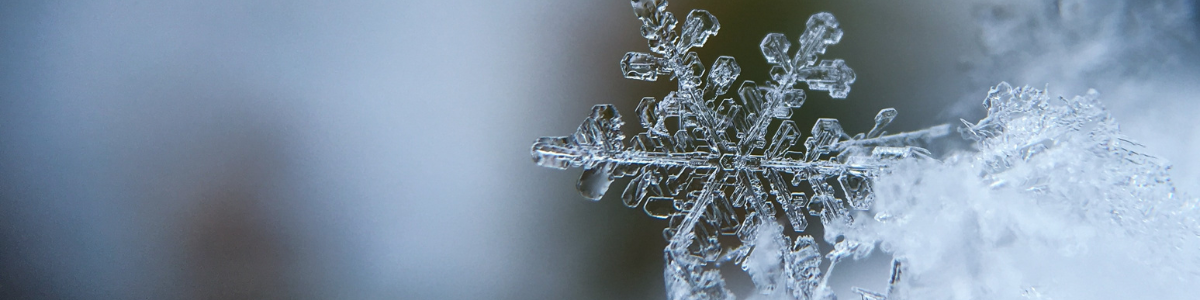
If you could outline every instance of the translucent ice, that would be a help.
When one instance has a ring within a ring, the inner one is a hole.
[[[664,233],[667,240],[665,277],[671,299],[732,299],[717,266],[728,261],[738,264],[752,277],[759,293],[803,297],[831,295],[819,268],[822,261],[814,238],[803,235],[794,238],[784,235],[775,210],[782,209],[794,231],[802,234],[808,226],[806,215],[820,215],[824,221],[849,221],[851,211],[863,211],[871,205],[871,178],[887,164],[871,156],[873,148],[946,135],[946,130],[927,130],[896,135],[881,135],[886,122],[878,121],[871,134],[846,135],[836,119],[820,119],[802,144],[802,131],[789,117],[805,103],[805,93],[795,86],[804,81],[810,89],[829,91],[834,98],[844,98],[856,76],[842,60],[818,60],[818,55],[840,40],[842,34],[834,17],[826,12],[812,16],[795,53],[788,52],[791,44],[782,33],[768,34],[761,44],[765,58],[774,66],[766,83],[741,82],[736,98],[723,98],[742,71],[733,57],[719,56],[707,70],[692,48],[703,46],[721,27],[716,18],[705,10],[691,11],[678,34],[674,15],[666,11],[666,1],[632,1],[635,14],[642,22],[642,36],[648,39],[652,53],[629,52],[619,63],[626,78],[652,81],[665,74],[678,83],[677,89],[659,100],[650,96],[640,101],[635,113],[646,132],[635,135],[626,148],[619,115],[611,105],[597,105],[573,136],[539,138],[531,152],[539,165],[562,169],[575,166],[584,169],[577,188],[586,199],[601,199],[616,177],[632,176],[620,197],[626,206],[641,207],[649,216],[671,220]],[[735,235],[740,243],[722,245],[718,235]],[[889,121],[896,116],[894,109],[880,113]],[[838,198],[838,186],[847,198]],[[807,185],[811,198],[802,192]]]
[[[1121,281],[1135,276],[1196,284],[1200,262],[1189,249],[1200,249],[1200,222],[1196,221],[1197,200],[1176,194],[1164,163],[1136,151],[1137,146],[1119,134],[1117,124],[1099,103],[1096,92],[1069,99],[1048,97],[1043,91],[1000,83],[983,100],[988,117],[976,122],[964,121],[958,131],[975,149],[935,160],[922,146],[949,135],[951,125],[938,125],[922,130],[890,134],[884,130],[899,114],[890,107],[878,112],[868,133],[848,134],[837,119],[821,118],[807,131],[790,118],[806,101],[805,91],[796,87],[803,81],[809,90],[828,91],[833,98],[846,98],[856,75],[841,59],[825,60],[818,57],[843,37],[837,21],[829,12],[812,15],[795,46],[781,33],[768,34],[759,45],[770,70],[761,83],[744,80],[730,93],[742,70],[733,57],[720,56],[707,68],[693,48],[704,46],[721,25],[708,11],[693,10],[681,25],[661,0],[631,1],[651,52],[629,52],[619,62],[626,78],[654,81],[661,75],[677,83],[675,90],[660,98],[644,97],[633,113],[644,130],[626,141],[621,116],[612,105],[596,105],[573,135],[539,138],[530,150],[535,162],[548,168],[583,168],[577,187],[584,198],[600,200],[618,177],[631,178],[618,197],[626,205],[667,221],[664,277],[669,299],[734,299],[718,267],[732,262],[745,271],[755,286],[753,297],[776,299],[836,299],[827,281],[839,262],[864,258],[878,247],[894,257],[887,290],[852,289],[861,299],[1016,299],[1033,297],[1090,299],[1120,295]],[[822,237],[834,249],[822,256],[818,239],[811,236],[808,215],[819,218]],[[1085,264],[1088,280],[1065,279],[1078,274],[1043,269]],[[1132,299],[1165,294],[1149,292],[1128,295]],[[1167,290],[1167,286],[1146,286],[1140,290]],[[1106,273],[1088,268],[1132,270]],[[1088,287],[1093,282],[1107,283],[1104,287]]]

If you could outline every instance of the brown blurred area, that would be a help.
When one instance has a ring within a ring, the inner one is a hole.
[[[196,207],[191,209],[174,225],[180,228],[179,244],[183,245],[181,267],[184,271],[185,289],[197,299],[296,299],[298,291],[288,283],[289,265],[296,262],[286,236],[269,212],[271,206],[284,204],[277,200],[271,200],[264,190],[264,182],[269,181],[272,168],[268,163],[271,158],[247,152],[246,156],[233,158],[231,171],[211,179],[202,188]]]

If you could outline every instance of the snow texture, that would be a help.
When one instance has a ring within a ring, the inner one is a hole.
[[[975,151],[952,155],[942,160],[906,161],[893,164],[875,182],[876,202],[869,212],[874,220],[847,225],[830,223],[825,229],[848,240],[879,244],[884,251],[895,255],[898,276],[887,295],[888,299],[1188,299],[1197,293],[1199,263],[1194,251],[1200,247],[1196,217],[1197,200],[1177,193],[1161,160],[1138,152],[1141,147],[1120,135],[1117,124],[1100,103],[1096,91],[1072,98],[1051,98],[1043,91],[1028,87],[1014,88],[1003,82],[990,91],[984,102],[988,117],[960,128],[964,137],[975,141]]]
[[[1162,161],[1135,151],[1137,145],[1120,136],[1117,124],[1099,103],[1096,92],[1070,99],[1049,97],[1041,90],[1002,83],[991,90],[984,102],[988,117],[959,127],[962,137],[974,142],[974,150],[935,160],[920,146],[951,133],[949,124],[912,132],[889,134],[883,130],[897,115],[895,108],[879,111],[869,133],[846,134],[836,119],[818,119],[805,140],[790,116],[806,102],[802,82],[812,91],[828,91],[833,98],[845,98],[856,75],[843,61],[818,59],[828,46],[838,43],[843,34],[831,13],[812,15],[795,48],[784,34],[769,33],[759,46],[771,69],[767,82],[742,81],[734,97],[724,97],[742,71],[733,57],[719,56],[707,70],[692,48],[703,46],[721,27],[715,16],[704,10],[691,10],[677,31],[678,20],[666,8],[666,1],[636,0],[631,2],[652,52],[629,52],[619,62],[625,78],[652,81],[665,76],[678,83],[678,88],[661,99],[643,97],[634,114],[645,131],[627,139],[620,129],[624,121],[613,105],[596,105],[573,135],[539,138],[530,149],[535,162],[544,167],[585,169],[576,187],[585,198],[599,201],[618,177],[631,177],[620,198],[626,206],[643,209],[650,217],[667,219],[664,279],[669,299],[734,299],[718,267],[726,263],[738,264],[755,284],[755,299],[836,299],[826,280],[840,261],[865,258],[878,246],[895,257],[886,292],[853,288],[862,299],[1060,299],[1120,295],[1120,278],[1127,276],[1156,276],[1169,287],[1181,280],[1194,284],[1199,261],[1187,251],[1200,246],[1195,218],[1196,200],[1177,195]],[[1083,263],[1101,274],[1113,274],[1111,291],[1086,287],[1089,282],[1038,269]],[[808,233],[807,215],[817,217],[833,250],[822,256],[816,239]],[[1108,264],[1113,256],[1125,263]],[[1101,268],[1131,269],[1126,272]]]

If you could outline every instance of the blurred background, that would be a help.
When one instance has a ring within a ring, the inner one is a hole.
[[[594,104],[614,103],[626,116],[628,135],[639,131],[630,113],[641,96],[661,97],[674,88],[669,80],[652,83],[622,79],[617,62],[626,51],[647,51],[628,1],[149,1],[3,1],[0,12],[0,299],[663,299],[661,221],[620,205],[615,192],[596,202],[585,200],[573,188],[580,171],[540,168],[530,161],[529,147],[537,137],[571,134]],[[828,10],[840,20],[846,36],[823,57],[845,59],[859,76],[848,99],[838,101],[816,92],[793,118],[803,125],[818,117],[838,117],[848,132],[868,131],[877,110],[894,106],[900,113],[892,132],[983,117],[981,102],[989,87],[1001,81],[1049,89],[1052,95],[1073,96],[1095,87],[1129,136],[1146,145],[1146,152],[1172,161],[1174,180],[1183,192],[1200,186],[1200,161],[1192,156],[1200,140],[1196,117],[1200,110],[1200,50],[1197,46],[1197,5],[1184,0],[755,1],[675,0],[668,9],[681,16],[694,7],[712,11],[723,27],[698,53],[707,64],[720,55],[734,55],[743,70],[741,79],[763,81],[769,77],[758,46],[765,33],[780,32],[795,40],[809,15]],[[834,287],[847,291],[852,284],[882,291],[889,257],[883,254],[839,267]],[[749,279],[730,276],[735,293],[747,295]]]

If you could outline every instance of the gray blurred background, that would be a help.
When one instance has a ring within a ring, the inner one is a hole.
[[[641,96],[663,97],[674,85],[668,80],[651,83],[622,79],[617,62],[626,51],[647,51],[628,1],[4,1],[0,6],[0,297],[4,299],[659,299],[663,297],[661,221],[620,205],[614,192],[599,202],[586,201],[573,189],[579,170],[560,171],[538,167],[530,161],[529,147],[537,137],[571,134],[593,104],[614,103],[627,117],[626,133],[638,132],[630,113]],[[1176,184],[1186,191],[1198,187],[1200,161],[1192,157],[1200,139],[1195,116],[1200,115],[1196,7],[1192,1],[1045,0],[897,1],[673,1],[669,7],[680,17],[693,7],[711,10],[723,27],[699,52],[706,64],[719,55],[736,55],[744,79],[762,81],[769,77],[757,45],[766,32],[782,32],[794,41],[810,14],[829,10],[840,20],[846,36],[823,57],[845,59],[859,76],[848,99],[837,101],[815,92],[794,119],[804,125],[819,117],[837,117],[850,132],[867,131],[877,110],[894,106],[901,112],[893,132],[983,117],[980,99],[998,81],[1049,88],[1052,94],[1070,96],[1096,87],[1128,135],[1146,145],[1148,152],[1173,162]],[[846,291],[851,284],[882,290],[889,258],[882,254],[840,267],[834,286]],[[748,279],[730,276],[736,292],[746,296]]]

